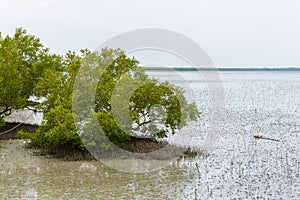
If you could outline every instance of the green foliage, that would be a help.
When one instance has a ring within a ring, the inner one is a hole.
[[[60,67],[60,56],[49,54],[49,50],[43,46],[39,39],[34,36],[26,34],[25,30],[18,28],[12,37],[8,35],[4,38],[0,36],[0,121],[1,121],[0,125],[3,125],[4,118],[10,114],[12,110],[28,107],[30,103],[27,99],[34,94],[34,89],[40,77],[46,69],[56,69]]]
[[[186,125],[188,121],[197,119],[200,114],[195,105],[188,103],[183,94],[182,89],[167,82],[160,83],[158,80],[149,78],[139,65],[137,60],[127,57],[122,50],[105,48],[100,52],[91,52],[87,50],[82,50],[80,56],[70,51],[64,56],[50,55],[36,37],[28,36],[24,30],[18,29],[14,37],[1,38],[0,83],[0,108],[7,108],[17,109],[27,106],[26,102],[31,95],[39,97],[46,97],[46,100],[37,107],[44,112],[43,121],[35,134],[20,132],[19,137],[33,140],[41,143],[50,148],[70,144],[74,147],[84,149],[83,143],[88,148],[99,148],[106,151],[111,148],[109,141],[120,146],[132,136],[145,136],[155,138],[162,138],[174,133],[179,129]],[[78,93],[81,100],[76,102],[76,106],[82,108],[82,113],[72,113],[75,80],[81,83]],[[94,103],[96,107],[90,108],[86,107],[88,101],[92,101],[88,97],[92,89],[91,84],[97,80]],[[77,77],[78,70],[83,66],[88,66],[84,72],[87,77]],[[81,130],[75,126],[74,116],[85,124]],[[106,137],[98,133],[99,125]],[[1,112],[0,123],[3,116],[9,111]],[[89,116],[94,116],[95,121],[88,121]],[[101,77],[99,83],[97,77]]]
[[[5,126],[5,122],[3,118],[1,116],[0,119],[0,127],[3,126]]]
[[[156,80],[153,83],[147,84],[137,89],[131,99],[132,103],[130,107],[131,115],[140,131],[145,133],[147,131],[149,136],[167,137],[167,132],[171,132],[174,134],[176,129],[182,128],[181,111],[181,106],[176,94],[174,86],[169,85],[166,83],[159,84]],[[158,124],[159,125],[164,128],[158,128]]]
[[[120,146],[132,136],[139,137],[143,136],[155,138],[160,138],[167,137],[169,133],[173,134],[179,129],[186,125],[188,121],[197,119],[200,113],[197,109],[195,104],[189,104],[183,95],[184,91],[179,87],[173,85],[167,82],[161,83],[155,79],[150,79],[138,64],[136,60],[132,58],[128,58],[122,50],[103,49],[100,55],[100,63],[94,62],[95,68],[102,72],[100,80],[97,86],[95,99],[97,118],[101,129],[111,142]],[[84,136],[89,139],[87,143],[94,141],[104,141],[101,135],[94,135],[93,131],[86,130],[85,134],[92,134],[92,137]],[[126,118],[123,114],[129,112],[130,119]],[[127,99],[129,91],[133,92],[131,96]],[[108,58],[108,61],[105,60],[103,54]],[[102,66],[107,68],[100,70]],[[102,64],[106,63],[108,66]]]
[[[39,80],[34,90],[35,94],[39,97],[44,97],[48,98],[38,107],[43,111],[44,114],[42,123],[34,134],[26,135],[22,133],[18,133],[19,137],[33,140],[43,144],[49,148],[57,147],[67,145],[69,144],[75,148],[83,149],[84,148],[80,139],[77,133],[77,130],[75,126],[72,110],[72,96],[74,81],[78,70],[81,64],[82,58],[73,52],[68,52],[61,61],[59,68],[45,70],[43,76]],[[82,56],[89,52],[83,49]]]
[[[112,110],[111,100],[113,96],[113,92],[116,86],[123,75],[130,72],[138,67],[137,64],[139,63],[134,59],[128,58],[123,51],[119,50],[107,49],[103,49],[102,53],[108,58],[108,63],[106,60],[104,63],[105,70],[102,74],[96,90],[95,101],[96,106],[95,108],[95,112],[98,113],[97,116],[101,128],[110,141],[119,146],[121,146],[123,142],[127,141],[131,136],[121,130],[115,120]],[[117,102],[117,104],[122,104],[122,102]],[[102,64],[98,67],[101,68]]]

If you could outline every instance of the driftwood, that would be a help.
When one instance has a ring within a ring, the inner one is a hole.
[[[278,141],[280,140],[266,137],[259,135],[254,135],[253,137],[256,139],[261,139],[274,141]]]
[[[0,133],[0,136],[3,135],[7,134],[14,130],[20,126],[24,124],[25,123],[20,123],[18,124],[12,128]]]

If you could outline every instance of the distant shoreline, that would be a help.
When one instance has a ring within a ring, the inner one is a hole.
[[[231,72],[238,71],[300,71],[300,67],[293,67],[275,68],[215,68],[201,67],[197,68],[187,67],[143,67],[144,70],[149,71],[233,71]]]

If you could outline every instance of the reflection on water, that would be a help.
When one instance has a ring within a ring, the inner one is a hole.
[[[6,141],[0,141],[0,199],[157,199],[296,199],[300,196],[300,160],[300,147],[299,143],[300,131],[300,73],[270,72],[249,72],[229,73],[222,72],[221,77],[223,82],[226,101],[226,119],[221,126],[221,131],[215,147],[208,158],[197,158],[193,160],[181,160],[154,172],[142,174],[134,174],[121,172],[107,167],[97,161],[81,162],[67,162],[47,157],[33,156],[32,149],[25,149],[22,140]],[[208,120],[210,112],[209,107],[209,92],[204,82],[191,81],[189,85],[195,91],[194,96],[200,109],[203,113],[199,124],[188,127],[172,138],[171,142],[179,144],[189,144],[195,146],[200,146],[207,133]],[[279,140],[279,142],[253,139],[253,135],[261,135]],[[193,79],[193,72],[186,72],[185,76]],[[126,162],[119,161],[120,166]]]

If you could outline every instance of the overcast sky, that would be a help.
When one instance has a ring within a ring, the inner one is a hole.
[[[30,33],[39,36],[43,43],[51,48],[52,52],[64,53],[68,50],[77,50],[84,48],[95,49],[98,45],[116,35],[126,31],[143,28],[162,28],[172,30],[185,35],[196,42],[205,49],[208,54],[218,66],[289,66],[300,65],[300,0],[294,0],[179,0],[94,0],[88,1],[74,0],[0,0],[0,33],[7,34],[13,33],[16,27],[23,27]]]

